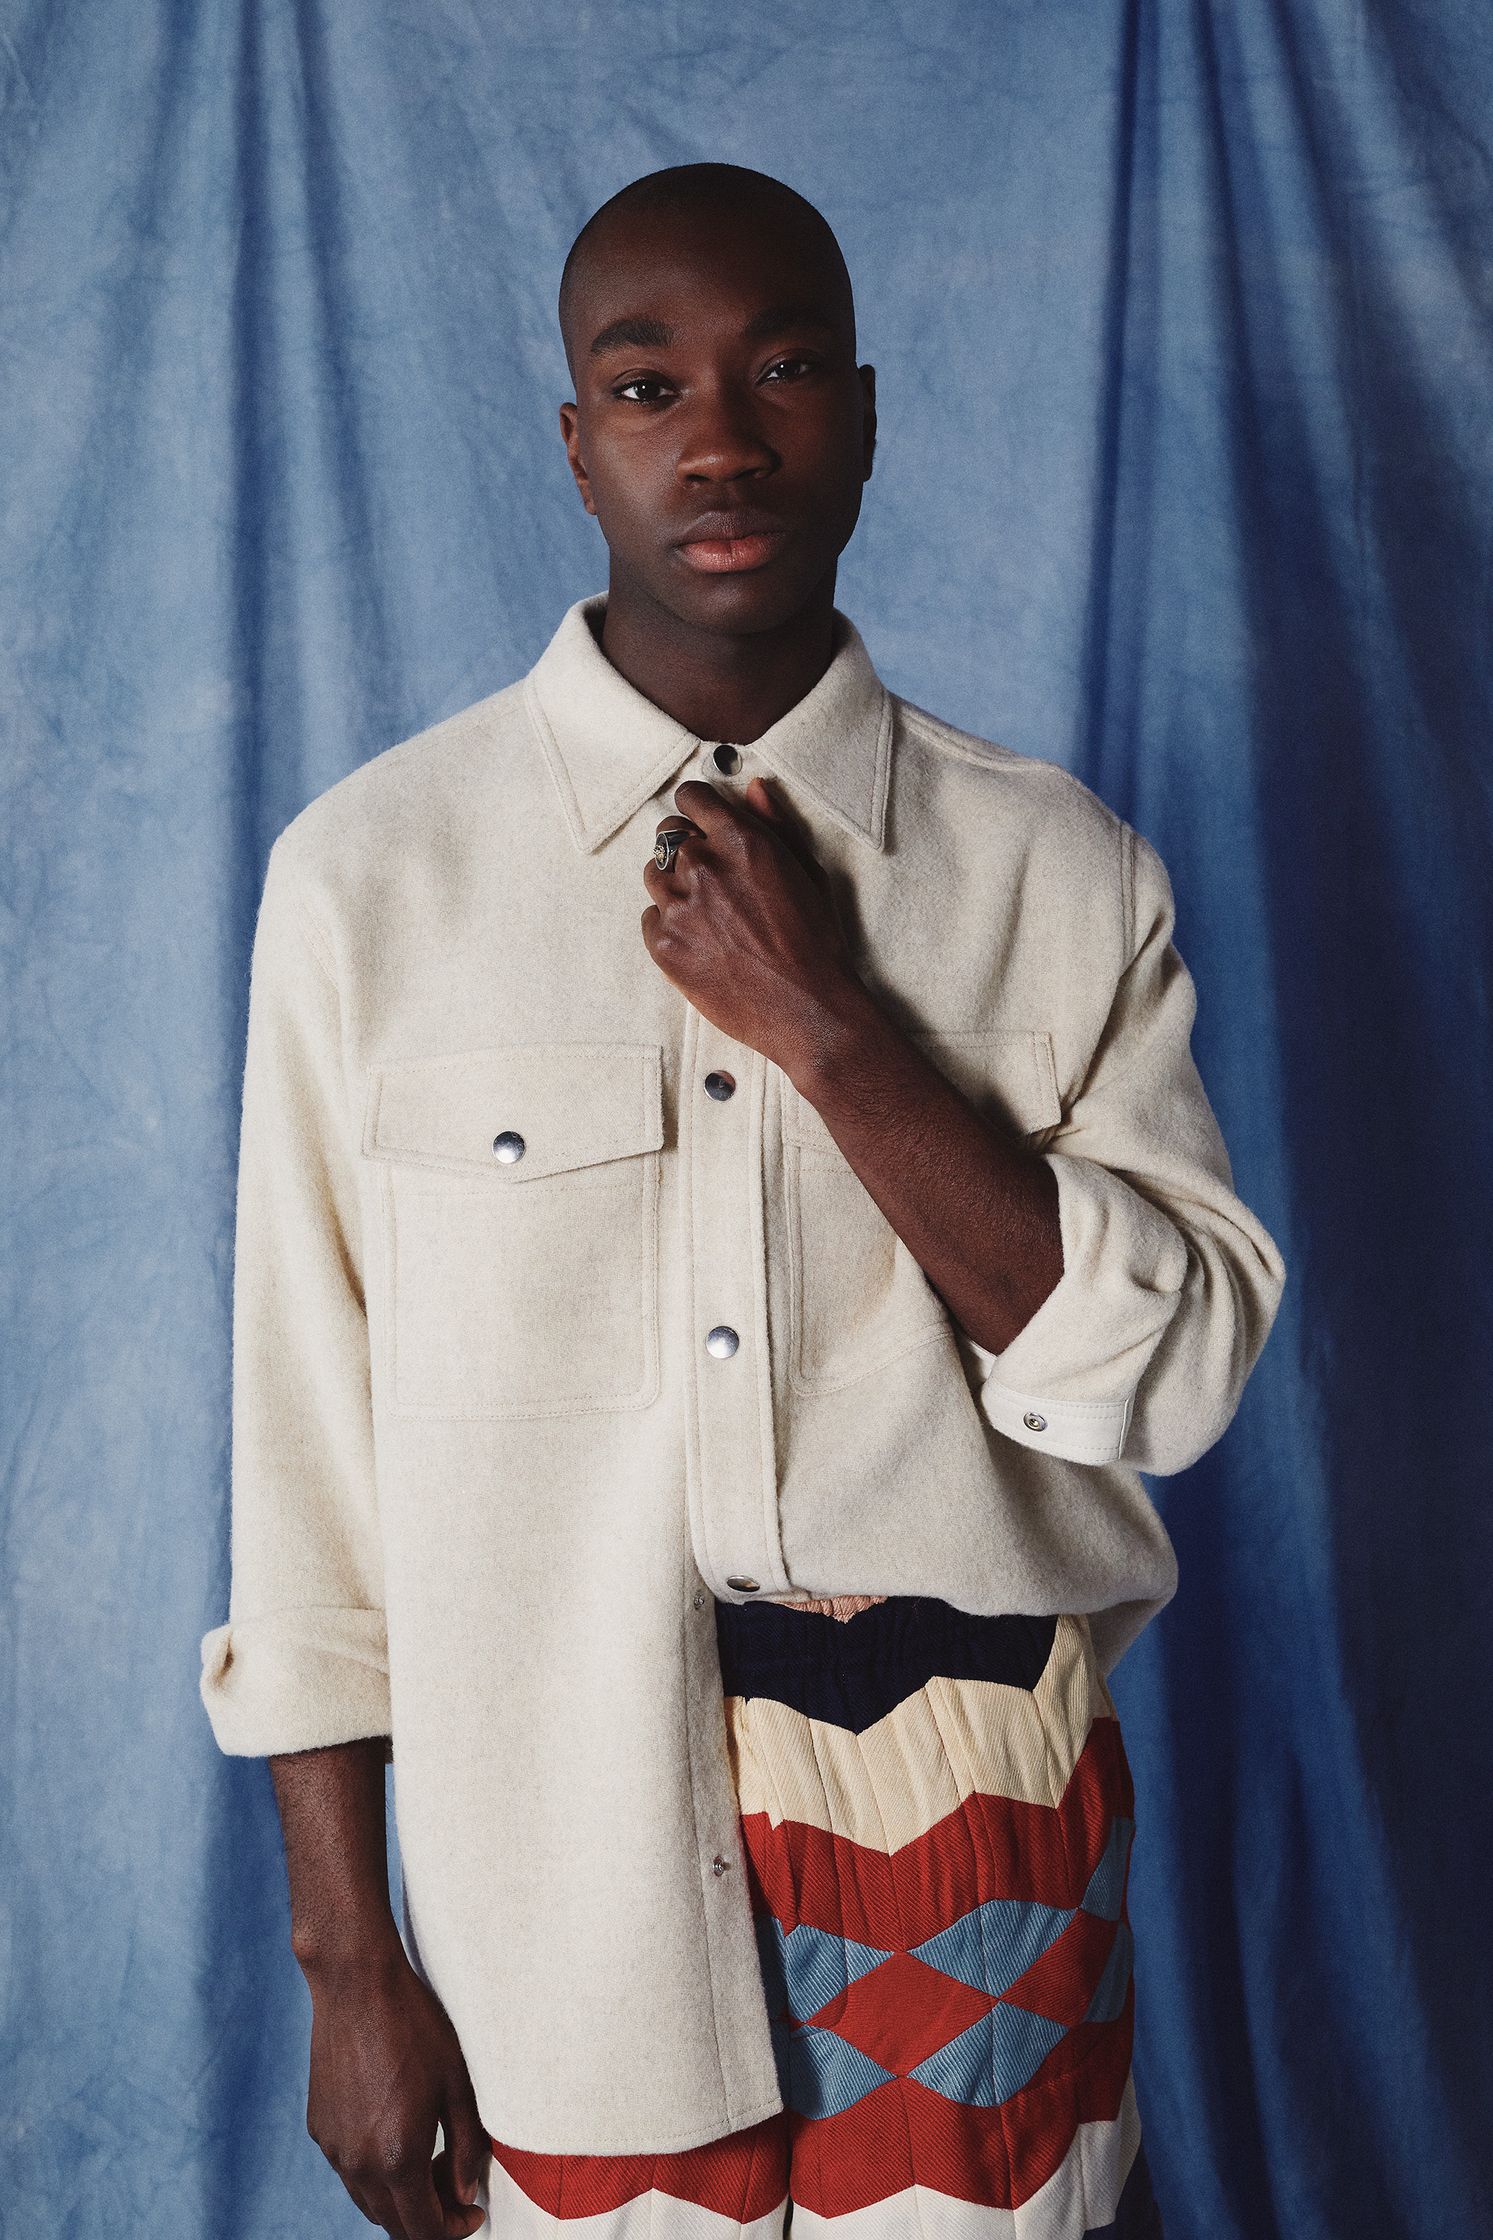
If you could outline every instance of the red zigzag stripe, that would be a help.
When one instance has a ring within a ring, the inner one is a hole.
[[[771,2117],[728,2138],[676,2153],[627,2157],[543,2155],[494,2142],[494,2155],[526,2195],[562,2221],[612,2211],[651,2190],[746,2223],[765,2216],[784,2200],[791,2147],[794,2200],[820,2216],[838,2216],[892,2197],[914,2184],[981,2206],[1018,2208],[1046,2183],[1069,2152],[1079,2123],[1116,2118],[1131,2064],[1134,2004],[1133,1984],[1120,2015],[1107,2025],[1081,2024],[1054,2047],[1028,2086],[997,2109],[977,2109],[952,2103],[913,2080],[892,2079],[833,2118]],[[900,2111],[888,2098],[900,2094]]]
[[[788,1933],[802,1922],[831,1933],[890,1950],[911,1947],[991,1898],[1021,1898],[1061,1908],[1077,1906],[1104,1851],[1115,1816],[1134,1817],[1133,1781],[1116,1719],[1095,1718],[1062,1799],[1056,1807],[975,1793],[918,1837],[890,1854],[794,1820],[774,1825],[765,1810],[742,1816],[755,1911],[771,1910]]]
[[[1107,2023],[1081,2023],[1054,2046],[1028,2085],[998,2107],[986,2109],[951,2102],[912,2079],[893,2078],[836,2116],[812,2119],[789,2113],[794,2200],[820,2216],[836,2216],[890,2198],[914,2184],[975,2204],[1017,2209],[1046,2183],[1071,2149],[1079,2123],[1116,2118],[1131,2065],[1134,2007],[1133,1982],[1119,2016]],[[900,2114],[889,2102],[889,2095],[901,2096]]]

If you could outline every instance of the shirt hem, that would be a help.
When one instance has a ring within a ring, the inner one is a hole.
[[[780,2094],[773,2094],[728,2118],[726,2128],[701,2130],[698,2126],[690,2126],[685,2132],[660,2140],[650,2135],[647,2145],[639,2145],[634,2137],[626,2143],[616,2140],[600,2146],[589,2144],[584,2148],[533,2147],[502,2136],[492,2130],[484,2116],[482,2120],[488,2137],[511,2151],[555,2155],[626,2157],[641,2155],[685,2152],[697,2147],[714,2144],[785,2110],[785,2104]]]

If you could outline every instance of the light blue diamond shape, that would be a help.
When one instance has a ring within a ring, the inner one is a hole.
[[[1065,2026],[1051,2019],[1011,2005],[999,2004],[910,2072],[911,2076],[951,2101],[978,2107],[995,2107],[1026,2085],[1053,2046],[1066,2034]]]
[[[975,1989],[995,1996],[1007,1989],[1056,1942],[1073,1918],[1074,1909],[1055,1909],[1030,1900],[994,1899],[976,1907],[912,1950],[920,1960]]]
[[[1124,1884],[1125,1867],[1134,1831],[1134,1821],[1118,1815],[1114,1820],[1104,1852],[1095,1868],[1081,1901],[1082,1910],[1105,1919],[1116,1920],[1119,1915]]]
[[[882,1964],[890,1955],[886,1949],[871,1947],[803,1923],[785,1934],[773,1915],[757,1915],[758,1944],[771,2009],[786,2005],[795,2021],[805,2021],[860,1977]]]
[[[1105,2022],[1115,2020],[1122,2010],[1132,1970],[1133,1954],[1133,1934],[1130,1922],[1123,1920],[1118,1923],[1115,1938],[1104,1969],[1084,2016],[1084,2021]]]
[[[788,2001],[784,1954],[784,1937],[780,1924],[771,1913],[757,1913],[753,1918],[761,1973],[770,2016],[778,2016],[786,2010]]]
[[[790,2084],[786,2098],[790,2108],[803,2115],[816,2118],[837,2115],[894,2075],[828,2027],[809,2025],[794,2031],[789,2044]]]
[[[799,1924],[786,1938],[786,1963],[790,2004],[795,2019],[806,2020],[854,1982],[883,1964],[891,1952],[819,1930],[808,1924]]]

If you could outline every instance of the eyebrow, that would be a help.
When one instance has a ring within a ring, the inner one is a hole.
[[[627,316],[613,321],[594,337],[590,346],[590,355],[599,355],[612,348],[624,345],[646,348],[666,348],[674,338],[674,328],[656,319]]]
[[[658,319],[626,315],[608,324],[591,340],[590,355],[594,357],[616,347],[666,348],[676,340],[674,327]],[[812,326],[833,334],[837,323],[818,307],[804,303],[785,303],[768,307],[754,315],[742,331],[746,341],[762,340],[791,327]]]

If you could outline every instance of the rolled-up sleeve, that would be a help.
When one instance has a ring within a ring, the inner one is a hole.
[[[340,1003],[329,957],[304,916],[282,836],[272,849],[255,931],[251,972],[236,1207],[232,1367],[231,1572],[228,1621],[202,1637],[200,1691],[220,1749],[232,1755],[265,1755],[390,1734],[387,1652],[373,1460],[369,1352],[356,1172],[344,1114]]]
[[[1063,1254],[1062,1278],[1014,1339],[998,1354],[968,1342],[983,1378],[976,1389],[981,1412],[996,1430],[1019,1443],[1084,1464],[1122,1462],[1159,1475],[1181,1471],[1207,1451],[1228,1427],[1277,1312],[1285,1278],[1284,1261],[1269,1232],[1235,1193],[1229,1155],[1191,1053],[1196,987],[1172,940],[1175,906],[1168,874],[1156,848],[1126,824],[1122,832],[1125,965],[1085,1080],[1041,1154],[1056,1178]]]

